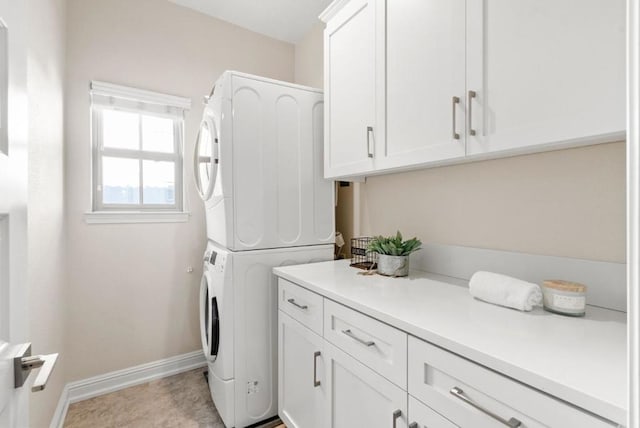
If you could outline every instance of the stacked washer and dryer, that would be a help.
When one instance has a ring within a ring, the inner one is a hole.
[[[322,157],[323,135],[323,93],[319,90],[236,72],[225,72],[215,84],[212,93],[207,99],[194,155],[196,183],[205,205],[208,243],[204,257],[204,268],[200,294],[200,318],[202,343],[208,366],[208,381],[213,400],[223,421],[228,428],[253,426],[277,417],[277,285],[272,267],[329,260],[333,258],[334,226],[334,190],[332,181],[323,179]]]

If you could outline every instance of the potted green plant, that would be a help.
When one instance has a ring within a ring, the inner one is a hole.
[[[378,236],[374,237],[370,242],[366,251],[377,253],[377,270],[379,274],[396,277],[403,276],[407,276],[409,271],[409,255],[421,248],[422,242],[415,237],[404,241],[399,230],[396,235],[388,237]]]

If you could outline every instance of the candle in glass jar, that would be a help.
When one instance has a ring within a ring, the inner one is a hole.
[[[556,313],[573,316],[584,316],[586,304],[586,286],[582,284],[563,280],[545,280],[542,285],[543,299],[543,305],[546,310]]]

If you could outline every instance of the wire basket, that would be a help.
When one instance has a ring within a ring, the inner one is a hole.
[[[371,237],[358,237],[351,239],[351,261],[350,266],[362,269],[370,270],[376,267],[377,253],[367,253],[367,249],[373,238]]]

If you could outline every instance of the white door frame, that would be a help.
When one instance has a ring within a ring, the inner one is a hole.
[[[629,374],[628,399],[629,407],[627,428],[640,428],[640,284],[640,177],[640,52],[640,0],[627,0],[627,32],[628,36],[627,49],[627,126],[628,130],[627,141],[627,238],[628,310],[628,364]]]
[[[0,203],[1,229],[0,256],[3,262],[0,284],[3,290],[4,306],[0,309],[3,313],[1,338],[4,346],[0,353],[0,367],[3,409],[0,413],[0,425],[10,427],[25,427],[29,425],[28,416],[30,387],[14,389],[13,361],[18,345],[27,341],[28,337],[27,248],[27,214],[28,150],[27,145],[28,127],[27,80],[27,7],[26,1],[0,0],[0,18],[6,31],[6,53],[3,46],[0,52],[7,59],[3,61],[6,73],[0,73],[0,99],[7,101],[0,114],[7,119],[0,120],[0,134],[5,135],[0,141]]]

